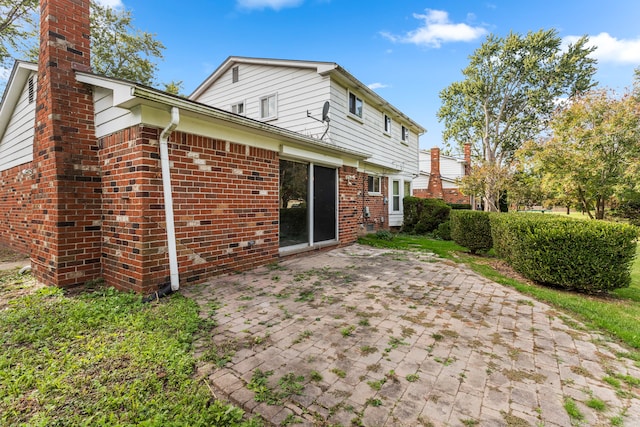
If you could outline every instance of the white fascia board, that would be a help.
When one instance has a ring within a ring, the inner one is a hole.
[[[0,103],[0,140],[3,137],[16,105],[21,95],[25,85],[32,72],[37,72],[37,64],[21,61],[15,61],[11,74],[5,88],[2,99]]]

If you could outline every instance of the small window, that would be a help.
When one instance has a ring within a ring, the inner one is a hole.
[[[261,119],[275,119],[277,116],[277,109],[276,94],[260,98],[260,115]]]
[[[404,142],[408,142],[409,138],[409,129],[404,126],[402,126],[402,141]]]
[[[350,113],[360,118],[362,118],[363,114],[363,101],[354,94],[350,92],[349,93],[349,113]]]
[[[232,68],[232,83],[235,83],[239,81],[239,66],[236,66]]]
[[[245,110],[244,107],[244,102],[240,102],[231,106],[231,112],[236,114],[243,115]]]
[[[404,184],[404,197],[410,197],[411,195],[411,184],[409,181],[405,181]]]
[[[28,101],[29,103],[33,103],[35,98],[35,90],[34,79],[32,76],[28,81]]]
[[[386,134],[390,134],[391,132],[391,119],[388,115],[384,114],[384,131]]]
[[[380,177],[373,176],[369,176],[368,179],[368,192],[371,193],[380,193]]]

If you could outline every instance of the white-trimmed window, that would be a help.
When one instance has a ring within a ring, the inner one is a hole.
[[[363,116],[363,101],[353,93],[349,91],[348,96],[348,109],[349,113],[360,118],[364,117]]]
[[[237,103],[232,105],[231,108],[231,112],[235,114],[244,115],[245,111],[245,103],[243,102],[239,102]]]
[[[408,142],[409,140],[409,130],[407,127],[403,126],[402,127],[401,136],[402,142]]]
[[[277,98],[276,94],[271,95],[260,98],[260,118],[264,120],[268,120],[277,118]]]
[[[392,211],[395,212],[399,212],[401,211],[400,204],[401,200],[400,189],[400,181],[398,180],[393,180],[392,183]]]
[[[390,135],[391,133],[391,118],[386,114],[385,113],[383,117],[384,121],[384,133]]]
[[[368,176],[368,192],[371,193],[380,193],[380,189],[381,179],[379,176]]]
[[[232,68],[232,83],[235,83],[239,81],[239,66],[236,66]]]

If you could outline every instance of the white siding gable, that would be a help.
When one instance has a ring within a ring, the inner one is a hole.
[[[238,68],[238,81],[233,83],[233,66],[229,69],[195,100],[199,102],[231,112],[233,104],[244,103],[244,116],[261,121],[260,110],[260,100],[264,97],[276,94],[277,102],[277,115],[268,123],[309,136],[320,137],[324,133],[326,126],[307,116],[307,110],[314,117],[320,119],[323,103],[329,100],[329,78],[319,75],[314,69],[239,63]],[[328,137],[323,140],[328,142]]]
[[[35,99],[36,89],[36,72],[31,72],[14,107],[3,135],[0,141],[0,171],[9,169],[16,166],[32,161],[33,157],[33,147],[35,116],[35,108],[36,104]],[[32,88],[32,102],[29,102],[29,81],[32,79],[33,84]]]

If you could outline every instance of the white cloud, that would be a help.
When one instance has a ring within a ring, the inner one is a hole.
[[[474,27],[463,23],[454,23],[449,20],[448,12],[439,10],[426,9],[426,14],[413,14],[414,18],[424,21],[423,25],[401,36],[391,34],[387,32],[383,32],[380,34],[394,42],[410,43],[437,48],[441,47],[442,43],[451,42],[466,42],[475,40],[487,33],[486,29],[478,26]]]
[[[589,40],[586,46],[594,46],[598,48],[591,54],[601,62],[611,62],[625,64],[636,64],[640,63],[640,37],[633,39],[618,39],[605,32],[593,36],[589,36]],[[568,36],[563,39],[564,46],[575,43],[581,36]]]
[[[122,0],[97,0],[97,4],[98,3],[103,6],[113,8],[111,9],[121,8],[124,6],[122,2]]]
[[[389,87],[389,85],[377,82],[368,85],[368,88],[372,90],[380,89]]]
[[[277,11],[278,10],[289,7],[295,7],[301,4],[305,0],[237,0],[237,4],[240,8],[247,9],[260,9],[270,8]]]

